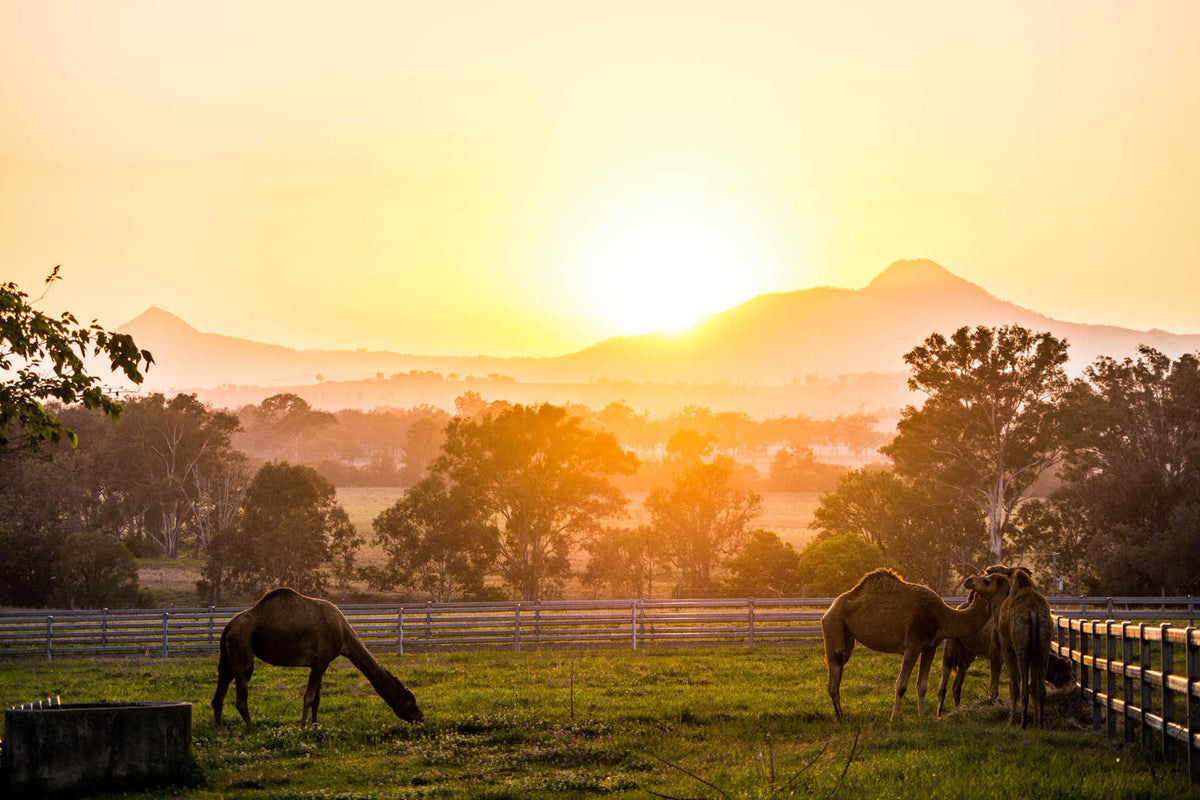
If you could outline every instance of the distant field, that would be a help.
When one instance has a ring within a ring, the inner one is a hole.
[[[155,604],[184,606],[196,604],[195,585],[200,576],[202,562],[185,556],[178,559],[147,559],[139,561],[139,579],[141,588],[149,594]],[[763,494],[763,512],[755,525],[775,532],[799,551],[815,535],[808,527],[818,503],[818,493],[794,493],[776,492]],[[386,559],[384,551],[373,542],[372,520],[402,496],[405,490],[397,487],[345,487],[337,489],[337,498],[366,542],[358,555],[359,565],[377,565]],[[642,504],[647,493],[630,493],[629,523],[647,522]],[[568,585],[567,592],[573,594],[582,592],[581,587]]]
[[[977,668],[966,684],[963,710],[938,719],[915,715],[915,686],[911,686],[897,722],[888,721],[899,657],[859,650],[847,666],[842,692],[847,718],[840,724],[833,719],[820,647],[734,647],[716,650],[477,652],[379,657],[414,691],[427,719],[415,727],[399,721],[346,659],[335,660],[325,678],[318,725],[299,726],[307,670],[257,665],[248,698],[254,725],[245,729],[227,697],[228,729],[216,731],[209,704],[215,676],[215,656],[175,659],[73,659],[0,663],[0,705],[8,705],[57,694],[66,702],[167,700],[192,702],[195,786],[138,792],[146,800],[329,798],[347,800],[398,798],[626,798],[813,798],[1013,800],[1027,798],[1198,800],[1200,788],[1188,782],[1186,766],[1171,766],[1090,730],[1076,690],[1052,694],[1048,730],[1010,728],[1005,706],[977,700],[987,681]],[[91,795],[109,800],[130,795]]]

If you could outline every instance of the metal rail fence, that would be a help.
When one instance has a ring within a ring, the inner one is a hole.
[[[819,620],[833,598],[624,600],[374,605],[340,606],[354,629],[372,650],[401,653],[445,649],[530,649],[559,647],[643,647],[691,645],[819,643]],[[167,657],[216,650],[223,627],[241,607],[212,607],[170,610],[0,611],[0,658],[140,654]],[[1146,620],[1195,619],[1196,609],[1192,598],[1053,597],[1049,599],[1062,617],[1104,616],[1110,619]],[[950,597],[946,602],[957,603],[963,598]]]
[[[1108,735],[1159,752],[1169,763],[1186,760],[1192,781],[1200,781],[1200,631],[1190,619],[1188,628],[1172,627],[1168,622],[1154,623],[1107,620],[1084,620],[1058,616],[1055,621],[1056,651],[1075,662],[1081,695],[1092,703],[1093,729],[1105,729]]]

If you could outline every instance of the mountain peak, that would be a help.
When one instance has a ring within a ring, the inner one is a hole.
[[[951,286],[967,286],[976,287],[930,259],[914,259],[895,261],[867,285],[866,290],[917,290],[944,289]]]
[[[132,330],[151,330],[159,332],[186,332],[195,333],[196,329],[179,317],[156,306],[151,306],[135,318],[118,328],[123,331]]]

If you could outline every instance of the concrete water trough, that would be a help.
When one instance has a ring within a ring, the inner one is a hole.
[[[186,702],[121,702],[65,703],[42,702],[5,710],[1,786],[15,794],[67,793],[104,787],[142,788],[182,781],[192,768],[191,743],[191,704]]]

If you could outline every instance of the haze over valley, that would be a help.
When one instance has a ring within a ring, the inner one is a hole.
[[[896,261],[860,290],[820,288],[765,294],[704,318],[686,331],[610,338],[575,352],[542,359],[472,355],[453,357],[366,350],[300,350],[198,330],[170,312],[153,307],[120,328],[156,355],[144,389],[193,392],[218,406],[237,407],[281,391],[295,392],[320,409],[406,407],[427,404],[453,411],[455,398],[466,391],[513,402],[576,402],[596,408],[620,400],[637,409],[665,415],[689,403],[761,417],[796,414],[824,417],[865,411],[891,418],[899,407],[915,401],[907,389],[903,355],[934,331],[947,335],[962,325],[1019,325],[1068,339],[1072,369],[1076,374],[1102,354],[1123,359],[1145,343],[1173,357],[1200,349],[1200,336],[1057,320],[1001,299],[928,259]]]

